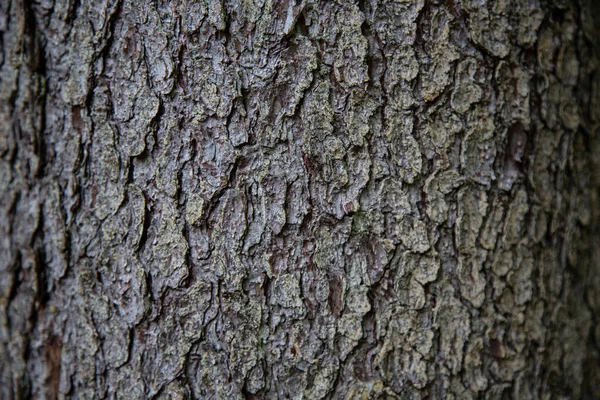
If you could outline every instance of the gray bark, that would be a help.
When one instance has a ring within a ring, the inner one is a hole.
[[[0,398],[5,399],[272,398],[532,399],[600,398],[600,90],[598,6],[593,0],[407,0],[403,1],[235,0],[190,1],[186,0],[3,0],[0,4]]]

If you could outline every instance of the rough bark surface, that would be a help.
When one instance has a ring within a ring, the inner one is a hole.
[[[0,2],[0,391],[1,399],[268,398],[490,398],[600,398],[600,201],[600,78],[596,8],[593,0],[407,0],[403,1],[231,0],[192,1],[182,0],[4,0]]]

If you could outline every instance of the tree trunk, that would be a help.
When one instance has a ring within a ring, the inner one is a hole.
[[[599,3],[592,0],[396,0],[216,0],[196,2],[185,0],[2,0],[0,7],[0,391],[1,399],[288,398],[515,399],[600,398],[600,122]]]

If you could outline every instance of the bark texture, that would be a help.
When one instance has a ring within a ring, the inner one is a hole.
[[[109,399],[259,398],[546,399],[600,398],[600,199],[600,77],[597,3],[592,0],[363,0],[351,1],[285,0],[4,0],[0,4],[0,398],[4,399],[46,398]]]

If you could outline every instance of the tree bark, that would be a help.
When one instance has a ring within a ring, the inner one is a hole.
[[[406,0],[402,1],[250,0],[173,1],[5,0],[0,3],[0,391],[1,399],[125,399],[250,398],[552,399],[600,398],[600,84],[598,3],[591,0]]]

